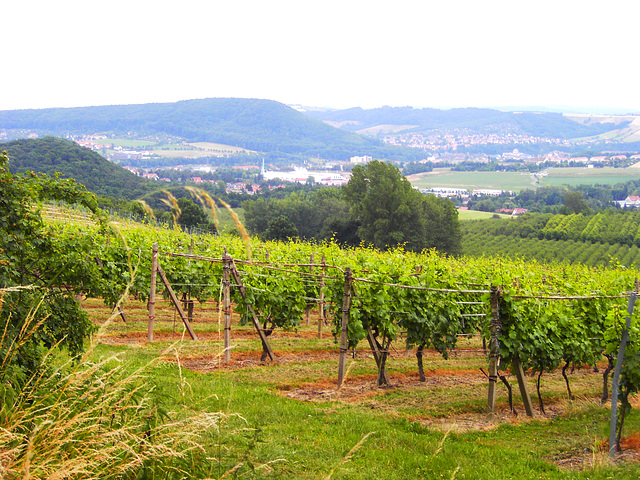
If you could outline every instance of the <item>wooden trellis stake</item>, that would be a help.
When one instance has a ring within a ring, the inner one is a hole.
[[[499,307],[500,291],[497,286],[492,286],[490,294],[491,313],[490,338],[489,382],[488,399],[488,410],[492,415],[495,411],[496,387],[498,376],[499,347],[498,338],[500,331],[500,316]]]
[[[307,299],[307,304],[305,308],[305,310],[306,324],[309,325],[310,323],[311,305]],[[309,273],[313,274],[314,254],[311,254],[310,257]]]
[[[224,326],[224,362],[228,364],[230,361],[230,352],[231,344],[230,340],[231,320],[231,310],[230,287],[230,280],[231,258],[225,251],[223,258],[223,304]]]
[[[516,375],[519,387],[520,392],[523,402],[525,410],[527,416],[533,417],[533,404],[531,400],[526,379],[522,365],[520,362],[518,356],[513,360],[512,365],[513,371]]]
[[[498,339],[501,331],[500,308],[499,308],[501,292],[500,287],[492,286],[490,292],[491,316],[491,327],[489,373],[488,409],[491,414],[495,414],[495,407],[496,391],[498,376],[499,352],[499,343]],[[516,376],[527,416],[533,417],[533,406],[526,381],[526,378],[521,364],[517,355],[512,364],[512,369]]]
[[[319,287],[319,307],[318,332],[318,339],[322,339],[322,327],[325,320],[324,303],[324,289],[325,285],[324,276],[326,273],[326,258],[323,253],[321,261],[322,263],[321,277]]]
[[[611,408],[610,433],[609,440],[609,456],[614,457],[617,451],[617,441],[616,436],[619,381],[626,348],[629,338],[629,331],[631,327],[631,318],[633,314],[634,307],[638,293],[638,280],[636,279],[634,291],[629,296],[625,330],[623,330],[618,354],[616,360],[616,364],[612,381]]]
[[[247,306],[248,311],[251,315],[252,321],[256,330],[260,337],[264,350],[270,358],[272,362],[276,362],[276,359],[272,349],[261,327],[254,309],[252,305],[246,302],[246,290],[241,279],[234,262],[232,258],[230,258],[230,267],[231,273]]]
[[[353,276],[350,268],[345,268],[345,280],[341,324],[340,351],[338,377],[338,389],[340,389],[344,381],[346,356],[348,348],[348,334],[349,314],[351,306],[352,296],[352,288]]]
[[[181,306],[179,301],[166,277],[165,273],[158,264],[157,270],[170,296],[170,298],[182,320],[190,335],[193,340],[198,340],[192,328],[190,323]]]
[[[149,314],[148,321],[148,341],[153,342],[153,326],[155,318],[156,291],[156,287],[158,263],[158,243],[154,242],[152,249],[152,261],[150,283],[150,293],[148,303],[148,310]]]

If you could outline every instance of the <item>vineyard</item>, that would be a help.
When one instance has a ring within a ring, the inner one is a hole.
[[[483,255],[530,259],[545,263],[558,263],[581,264],[591,266],[605,266],[617,263],[627,267],[637,267],[640,261],[639,251],[640,243],[640,212],[606,212],[588,216],[582,214],[562,215],[539,214],[509,221],[502,221],[498,219],[462,223],[463,239],[463,251],[466,255],[479,256]]]
[[[229,447],[216,453],[218,478],[233,470],[259,479],[244,457],[260,458],[261,467],[278,476],[305,470],[295,466],[268,466],[277,459],[295,456],[288,447],[281,455],[273,438],[306,452],[303,463],[313,464],[313,472],[324,471],[314,460],[314,435],[329,448],[328,430],[341,439],[342,460],[330,457],[336,477],[356,478],[353,470],[397,438],[421,437],[434,453],[416,457],[412,447],[396,446],[392,459],[404,465],[395,475],[377,462],[371,473],[380,478],[405,478],[409,469],[425,473],[434,469],[449,478],[474,478],[471,460],[439,458],[443,443],[459,450],[475,429],[488,429],[487,442],[504,441],[498,432],[517,421],[513,435],[523,442],[538,426],[525,426],[525,418],[564,419],[585,432],[564,443],[566,451],[549,451],[550,462],[573,468],[578,463],[593,474],[594,460],[578,462],[575,451],[584,450],[585,434],[603,439],[589,448],[593,455],[631,449],[638,423],[630,408],[637,406],[639,347],[633,301],[637,288],[635,271],[627,268],[550,265],[502,259],[444,257],[433,251],[414,253],[398,248],[383,252],[366,247],[342,248],[334,243],[262,242],[244,237],[195,235],[145,225],[112,222],[108,228],[87,222],[88,215],[50,215],[46,228],[61,252],[73,252],[57,287],[78,299],[98,327],[99,356],[120,352],[133,359],[156,355],[161,363],[154,368],[156,388],[171,391],[184,410],[228,411],[230,401],[249,418],[253,433],[243,441],[236,436],[228,445],[243,445],[244,455]],[[619,395],[621,408],[610,424],[600,405]],[[518,478],[538,478],[549,464],[528,462],[529,473],[518,470]],[[347,435],[343,426],[349,424],[347,408],[359,419]],[[265,452],[257,441],[261,434],[271,439]],[[309,433],[297,429],[302,418],[309,418]],[[583,414],[599,419],[583,430]],[[81,274],[82,282],[71,285],[72,274]],[[362,459],[348,466],[357,450]],[[625,438],[622,428],[625,424],[633,429]],[[625,464],[614,469],[624,478]],[[489,470],[480,478],[492,478]]]
[[[621,339],[629,294],[635,287],[635,271],[621,268],[572,267],[472,258],[444,258],[433,252],[415,254],[399,249],[382,252],[366,248],[343,249],[334,244],[280,243],[253,243],[250,249],[240,237],[188,236],[179,232],[140,226],[120,226],[117,235],[105,235],[74,224],[56,223],[57,236],[92,236],[95,280],[85,294],[90,297],[100,297],[113,309],[125,291],[154,308],[156,291],[171,301],[192,338],[198,337],[190,325],[195,303],[217,302],[226,319],[225,336],[230,332],[231,304],[243,323],[252,324],[264,350],[259,360],[277,361],[277,353],[271,347],[267,337],[277,329],[297,329],[311,309],[318,311],[318,335],[322,336],[322,323],[329,322],[340,350],[336,387],[344,382],[346,354],[365,340],[375,360],[379,387],[389,384],[386,366],[393,342],[401,341],[404,348],[416,348],[419,377],[424,378],[422,354],[428,348],[447,358],[456,350],[459,339],[479,335],[490,344],[490,358],[498,358],[517,373],[520,368],[537,373],[537,393],[540,410],[544,412],[540,380],[543,374],[562,367],[569,397],[573,396],[566,370],[571,365],[595,365],[604,359],[612,366]],[[635,392],[636,339],[634,321],[627,359],[622,374],[625,395]],[[489,365],[489,387],[497,380],[497,367]],[[152,340],[154,312],[150,312],[148,339]],[[231,342],[226,337],[225,358],[230,361]]]

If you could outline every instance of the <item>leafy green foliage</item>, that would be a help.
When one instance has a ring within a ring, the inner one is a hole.
[[[367,164],[354,167],[349,183],[343,189],[345,197],[351,208],[352,217],[359,223],[358,234],[362,240],[382,249],[402,244],[409,250],[418,251],[428,248],[435,248],[443,252],[453,254],[458,253],[460,240],[457,211],[450,201],[431,196],[424,196],[412,187],[408,180],[392,165],[384,162],[372,161]]]
[[[0,324],[3,332],[0,342],[0,349],[4,359],[11,350],[18,349],[10,356],[12,365],[0,370],[0,375],[6,375],[12,384],[20,384],[38,368],[45,349],[57,345],[68,348],[71,355],[77,355],[83,351],[83,340],[89,335],[93,328],[86,315],[79,307],[73,295],[89,292],[97,275],[95,263],[90,255],[93,245],[89,236],[58,236],[43,223],[36,202],[43,199],[54,199],[81,204],[92,210],[100,222],[101,218],[94,196],[71,180],[63,180],[45,175],[14,176],[8,169],[8,157],[0,153],[0,210],[4,213],[0,218],[0,286],[8,290],[1,297]]]
[[[17,140],[0,144],[0,148],[6,150],[9,155],[9,168],[12,173],[25,173],[30,171],[52,175],[59,173],[62,178],[73,179],[97,195],[132,200],[155,188],[152,183],[107,160],[99,154],[68,140],[52,137],[46,137],[41,139],[29,139]]]

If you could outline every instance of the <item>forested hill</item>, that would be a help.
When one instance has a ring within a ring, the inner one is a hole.
[[[460,108],[445,110],[426,108],[418,109],[411,107],[387,107],[372,109],[353,108],[344,110],[310,110],[306,113],[312,117],[336,125],[345,130],[357,132],[381,126],[404,126],[404,129],[418,132],[439,131],[454,129],[464,129],[478,133],[503,133],[508,132],[543,137],[567,139],[597,135],[621,127],[610,123],[599,123],[590,125],[580,124],[558,113],[518,112],[505,112],[493,109],[471,108]]]
[[[11,130],[27,129],[41,135],[48,134],[54,135],[92,133],[126,134],[133,132],[144,135],[169,135],[179,137],[189,142],[212,142],[236,146],[259,152],[280,152],[293,155],[303,155],[343,160],[355,155],[370,155],[378,158],[416,160],[420,153],[386,145],[373,139],[335,128],[285,105],[271,100],[231,98],[212,98],[168,103],[130,105],[0,111],[0,128]]]
[[[9,168],[12,173],[22,173],[28,171],[40,172],[52,175],[59,171],[62,178],[72,178],[97,195],[132,200],[155,188],[152,183],[107,160],[99,154],[68,140],[49,136],[41,139],[26,139],[0,143],[0,151],[7,151],[9,158]]]

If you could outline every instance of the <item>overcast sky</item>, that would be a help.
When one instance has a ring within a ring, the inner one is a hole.
[[[324,0],[195,0],[126,0],[5,0],[0,7],[1,29],[0,109],[13,109],[160,102],[209,97],[246,97],[270,99],[289,104],[341,108],[356,107],[371,108],[385,105],[444,108],[461,107],[558,106],[616,108],[640,111],[640,64],[638,60],[640,4],[639,0],[536,0],[481,1],[446,0],[342,1]]]

